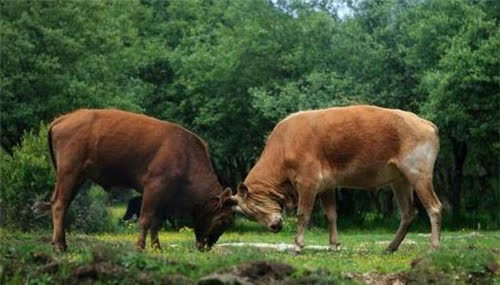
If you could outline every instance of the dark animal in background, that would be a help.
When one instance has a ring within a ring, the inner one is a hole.
[[[140,212],[142,203],[142,196],[137,196],[130,199],[127,205],[126,213],[124,215],[121,220],[124,221],[129,221],[136,222],[140,216]],[[172,215],[168,215],[169,210],[170,211],[174,212],[175,208],[175,205],[169,205],[169,206],[161,208],[159,214],[158,214],[162,224],[165,228],[167,220],[172,229],[178,229],[180,225],[184,225],[182,217],[178,217],[177,219]],[[183,217],[186,219],[192,217]]]
[[[128,203],[127,206],[126,212],[122,218],[123,221],[127,221],[131,220],[133,221],[138,219],[140,214],[141,207],[142,201],[142,196],[136,196],[138,197],[131,198]]]
[[[176,211],[185,216],[192,216],[194,221],[194,230],[198,249],[210,248],[232,222],[234,201],[229,188],[225,189],[221,186],[211,164],[206,143],[193,133],[176,124],[133,113],[110,109],[97,110],[82,109],[58,118],[51,123],[48,134],[49,150],[56,173],[56,184],[50,203],[40,203],[34,207],[36,211],[51,210],[53,226],[52,244],[61,250],[66,250],[67,246],[65,237],[64,220],[69,206],[82,183],[88,179],[108,190],[112,187],[133,188],[143,193],[143,197],[139,221],[140,235],[137,244],[138,248],[144,249],[148,230],[151,232],[151,246],[159,248],[158,230],[161,222],[159,212],[172,203],[176,206]]]

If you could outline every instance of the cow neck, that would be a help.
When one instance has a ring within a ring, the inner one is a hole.
[[[203,193],[203,195],[198,196],[198,198],[194,204],[193,213],[195,219],[199,219],[201,215],[205,215],[207,207],[210,205],[209,201],[213,198],[218,196],[223,190],[222,186],[215,175],[207,175],[206,179],[202,179],[202,184],[195,184],[191,186],[196,187],[201,191],[198,193]]]
[[[209,183],[207,183],[207,187],[208,193],[212,194],[212,195],[216,196],[222,193],[223,192],[223,188],[222,186],[215,175],[214,174],[211,178]]]
[[[270,155],[262,156],[254,167],[250,172],[244,182],[247,187],[253,192],[267,192],[274,191],[288,197],[287,188],[288,180],[283,169],[279,166],[283,165],[281,162],[274,158],[270,157]]]
[[[196,179],[199,181],[204,181],[202,182],[198,182],[198,185],[192,185],[197,188],[200,189],[200,193],[201,193],[205,194],[201,196],[199,201],[203,203],[211,198],[216,196],[223,192],[223,188],[220,184],[216,176],[212,174],[207,174],[205,179]]]

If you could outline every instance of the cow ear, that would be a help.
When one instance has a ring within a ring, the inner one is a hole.
[[[237,200],[233,197],[232,196],[232,191],[230,188],[226,188],[222,194],[220,196],[220,203],[225,207],[231,207],[237,205]]]
[[[237,187],[233,189],[231,187],[232,195],[237,195],[238,189],[238,187]]]
[[[237,188],[238,190],[238,194],[242,199],[246,199],[248,194],[248,190],[247,186],[243,183],[240,183]]]
[[[234,197],[230,196],[231,197],[227,197],[223,202],[223,206],[226,207],[230,207],[237,206],[238,204],[237,200]]]
[[[221,194],[220,197],[223,198],[231,197],[232,191],[228,186]]]

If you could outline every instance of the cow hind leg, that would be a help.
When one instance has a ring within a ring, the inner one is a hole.
[[[432,175],[427,175],[415,180],[414,184],[415,190],[418,197],[424,207],[425,208],[430,219],[431,227],[431,245],[434,249],[438,249],[440,245],[441,214],[442,206],[434,190],[432,182]]]
[[[417,213],[414,205],[413,196],[413,188],[409,182],[405,179],[392,185],[393,190],[400,212],[400,224],[398,229],[393,239],[386,249],[387,252],[392,252],[396,251],[401,243],[405,237],[410,226],[413,220]]]
[[[412,152],[408,154],[406,158],[396,164],[413,187],[419,199],[426,210],[430,219],[431,225],[431,244],[434,249],[439,248],[440,231],[441,223],[441,214],[442,206],[434,190],[432,182],[433,178],[433,168],[439,146],[437,143],[427,143],[417,146]]]
[[[65,237],[64,221],[67,211],[71,202],[76,195],[78,190],[82,183],[82,181],[77,171],[71,172],[67,172],[63,171],[58,171],[55,189],[51,202],[51,209],[53,228],[52,245],[57,249],[61,251],[67,251],[67,245]]]
[[[331,249],[336,250],[338,246],[337,220],[337,214],[336,203],[335,190],[331,191],[328,190],[320,194],[321,205],[325,214],[327,218],[329,230],[329,243]]]

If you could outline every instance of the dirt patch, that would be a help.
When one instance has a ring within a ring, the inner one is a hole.
[[[258,262],[254,262],[246,264],[240,265],[238,268],[240,276],[243,276],[252,280],[283,280],[287,276],[288,276],[296,270],[291,266],[286,264],[269,262],[270,261],[262,261]]]
[[[288,277],[296,270],[292,266],[285,264],[268,261],[257,261],[255,262],[245,263],[233,268],[230,270],[225,270],[216,272],[204,277],[199,280],[199,284],[209,285],[214,284],[239,284],[243,285],[252,284],[274,284],[283,282]]]
[[[126,268],[120,265],[115,264],[112,259],[109,252],[105,249],[101,248],[95,248],[92,253],[93,257],[92,261],[88,264],[85,264],[74,268],[71,273],[69,278],[68,283],[80,283],[91,284],[98,280],[119,278],[126,273]]]
[[[54,260],[52,256],[45,252],[37,251],[30,253],[30,257],[31,259],[33,264],[40,265],[42,266],[38,267],[37,271],[41,273],[52,273],[50,274],[57,272],[60,266],[60,264],[58,261]]]
[[[31,253],[31,261],[32,259],[33,263],[40,264],[44,264],[51,263],[53,260],[52,256],[51,256],[47,253],[39,251],[36,251]]]
[[[458,279],[466,283],[475,284],[492,284],[495,273],[499,265],[493,260],[484,265],[484,270],[474,271],[459,270],[457,269],[453,272],[446,272],[442,270],[439,270],[430,257],[426,256],[427,257],[421,257],[414,259],[411,263],[411,270],[405,273],[407,281],[407,284],[455,284]]]
[[[95,262],[91,264],[81,266],[74,269],[72,273],[72,278],[77,280],[84,279],[92,279],[96,280],[108,277],[115,277],[120,275],[125,272],[125,268],[107,261],[103,261],[101,262]]]
[[[190,279],[182,275],[173,275],[171,276],[166,276],[161,280],[160,284],[167,285],[190,285],[195,283]]]
[[[38,268],[38,272],[43,273],[48,273],[52,274],[57,272],[60,266],[60,263],[55,261],[44,265]]]
[[[500,265],[495,261],[491,261],[486,265],[486,269],[490,272],[494,274],[500,275]]]
[[[158,268],[152,269],[136,265],[129,267],[121,263],[115,252],[108,248],[100,247],[95,247],[92,253],[92,259],[89,263],[83,264],[72,269],[69,277],[65,280],[64,284],[76,284],[113,283],[121,284],[125,282],[127,284],[193,284],[192,280],[182,275],[173,274],[161,275],[154,271]],[[182,265],[175,261],[165,261],[164,265],[173,266]],[[191,270],[197,267],[193,264],[181,264]]]
[[[371,272],[365,273],[360,274],[356,273],[350,273],[346,275],[348,278],[356,280],[365,284],[378,285],[399,285],[408,284],[408,277],[406,273],[386,274],[382,274]]]

